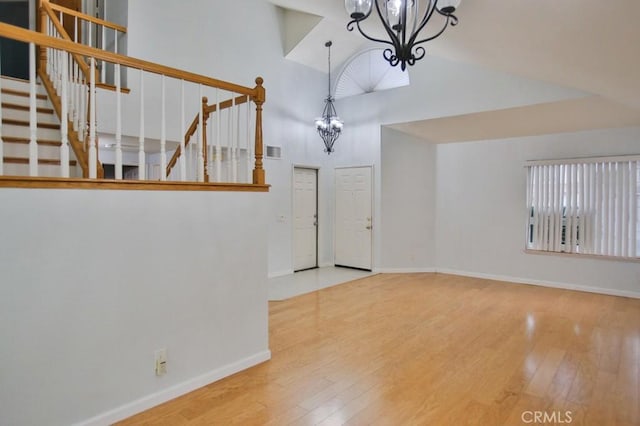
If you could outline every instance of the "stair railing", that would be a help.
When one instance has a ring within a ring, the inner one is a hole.
[[[183,162],[188,161],[190,150],[194,146],[189,144],[200,128],[204,128],[202,144],[198,145],[197,152],[202,152],[203,173],[205,182],[240,182],[246,175],[246,180],[252,181],[250,164],[253,156],[254,147],[250,137],[253,117],[250,107],[251,98],[247,96],[240,96],[219,102],[219,93],[215,103],[208,105],[208,98],[203,96],[202,107],[191,123],[184,136],[184,147],[178,147],[166,168],[166,174],[168,178],[172,175],[173,169],[180,160],[180,169],[184,168]],[[241,123],[247,127],[241,129]],[[202,114],[202,123],[199,121]]]
[[[226,185],[225,188],[245,189],[247,184],[265,186],[263,158],[262,109],[265,99],[265,91],[262,78],[256,78],[256,87],[248,87],[78,44],[64,38],[58,38],[0,23],[0,36],[29,43],[35,57],[35,46],[53,58],[60,58],[58,66],[63,76],[71,74],[69,64],[83,59],[89,66],[88,78],[89,88],[87,109],[90,115],[85,133],[89,134],[89,178],[99,178],[94,160],[99,149],[104,162],[112,156],[116,180],[123,179],[124,166],[137,168],[137,180],[177,180]],[[114,65],[116,80],[115,92],[101,91],[101,117],[96,116],[96,94],[97,80],[95,70],[98,62]],[[119,78],[122,70],[128,73],[131,91],[125,100]],[[168,157],[173,156],[178,148],[183,155],[177,155],[178,171],[167,176]],[[195,131],[188,137],[186,116],[197,115],[198,121]],[[215,104],[203,106],[203,98],[216,99]],[[197,135],[196,150],[188,141]],[[69,79],[61,78],[61,93]],[[101,137],[100,147],[96,143],[98,133]],[[130,180],[132,175],[128,169],[126,175]],[[255,106],[255,112],[249,106],[252,102]],[[111,134],[113,143],[107,143]]]
[[[101,19],[52,3],[48,0],[41,0],[41,7],[55,15],[63,28],[73,28],[68,34],[70,41],[91,47],[95,47],[104,51],[109,51],[115,53],[120,53],[124,51],[123,46],[123,39],[127,33],[127,28],[123,26]],[[115,85],[115,68],[109,69],[107,61],[98,61],[96,65],[98,71],[98,78],[96,82],[98,86],[106,86],[113,89]]]
[[[41,48],[38,74],[54,106],[56,112],[61,122],[62,143],[61,148],[61,159],[66,158],[69,144],[70,144],[82,169],[84,177],[98,176],[102,174],[102,168],[98,160],[98,153],[95,138],[92,145],[90,138],[88,122],[91,116],[91,105],[88,88],[93,80],[95,85],[96,74],[87,63],[84,56],[50,48]],[[40,31],[48,36],[67,41],[71,41],[70,37],[52,6],[58,6],[43,0],[41,4],[40,15]],[[62,177],[69,177],[68,162],[62,161]]]

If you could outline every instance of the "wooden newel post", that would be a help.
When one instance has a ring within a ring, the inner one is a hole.
[[[207,122],[209,115],[207,111],[208,103],[208,97],[202,97],[202,114],[203,120],[201,129],[202,135],[202,147],[204,166],[204,182],[210,182],[209,167],[207,143],[207,131],[206,133],[207,126]]]
[[[265,176],[265,172],[263,168],[263,141],[262,118],[262,106],[266,99],[266,92],[262,85],[264,80],[259,76],[255,81],[257,85],[255,89],[256,92],[253,98],[256,105],[256,118],[255,141],[255,164],[253,172],[253,184],[258,184],[263,185],[266,183]]]

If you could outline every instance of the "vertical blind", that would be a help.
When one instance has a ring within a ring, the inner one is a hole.
[[[527,205],[528,211],[527,248],[533,250],[587,254],[631,258],[636,258],[640,252],[640,227],[639,221],[640,156],[527,162]]]

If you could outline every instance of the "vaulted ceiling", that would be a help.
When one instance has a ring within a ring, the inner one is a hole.
[[[428,53],[461,63],[475,64],[487,68],[582,91],[588,96],[562,104],[554,103],[538,105],[527,110],[480,112],[474,116],[445,117],[409,123],[398,123],[395,128],[438,142],[451,142],[473,139],[474,128],[482,139],[500,138],[506,135],[524,136],[547,131],[575,131],[593,128],[620,127],[640,124],[640,0],[618,0],[614,2],[601,0],[463,0],[457,12],[461,24],[448,30],[443,36],[427,45]],[[326,71],[326,53],[324,42],[331,38],[334,42],[333,54],[336,65],[371,45],[360,36],[345,30],[348,21],[343,0],[268,0],[284,9],[285,38],[289,40],[286,57],[320,70]],[[515,120],[508,131],[490,125],[505,114]],[[430,71],[418,64],[410,69],[411,75]],[[468,131],[463,135],[454,132],[462,123]],[[518,126],[518,117],[526,117],[529,122]],[[561,123],[563,115],[570,116],[570,120]],[[539,124],[532,127],[531,121]]]

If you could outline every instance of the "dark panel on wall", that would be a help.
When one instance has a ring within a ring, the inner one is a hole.
[[[2,71],[2,75],[25,79],[28,79],[29,69],[28,48],[28,44],[0,37],[0,56]],[[0,2],[0,21],[25,28],[29,29],[29,3],[26,1],[14,2]]]

